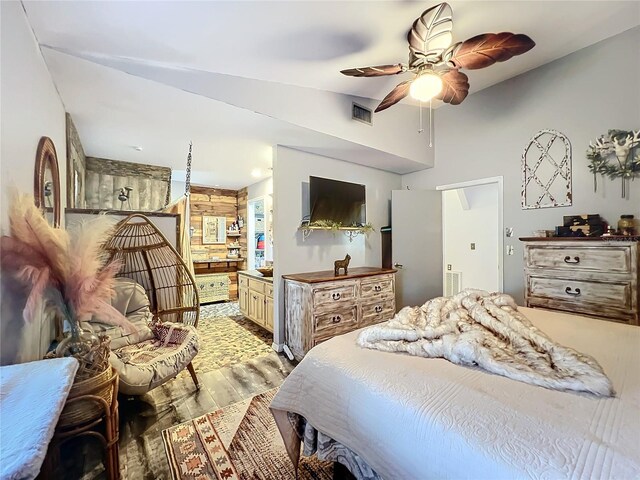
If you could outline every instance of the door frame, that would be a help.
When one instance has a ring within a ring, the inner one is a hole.
[[[504,228],[503,209],[504,187],[504,181],[503,176],[495,176],[467,181],[458,183],[436,186],[436,190],[440,191],[455,190],[461,188],[492,184],[496,184],[498,188],[498,236],[498,286],[500,292],[504,292]],[[443,251],[443,290],[444,288],[444,272],[446,272],[445,257],[444,253],[445,245],[445,228],[444,201],[443,203],[442,219]]]
[[[255,204],[262,201],[264,212],[265,227],[266,229],[266,200],[265,196],[258,196],[247,201],[247,217],[245,220],[247,228],[246,227],[247,235],[247,261],[248,263],[247,268],[253,271],[255,264]],[[266,232],[265,234],[265,240],[266,238]]]

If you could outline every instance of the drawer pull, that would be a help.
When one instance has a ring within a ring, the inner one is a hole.
[[[374,309],[376,313],[378,313],[382,312],[383,308],[382,306],[378,305],[374,307]]]
[[[573,259],[572,261],[570,256],[566,256],[564,259],[564,262],[568,264],[577,264],[580,262],[580,258],[577,256],[573,257]]]
[[[566,287],[565,292],[566,293],[569,295],[575,296],[579,296],[581,293],[581,292],[580,288],[576,288],[575,291],[572,291],[572,287]]]
[[[332,297],[333,300],[337,300],[336,301],[341,299],[341,294],[339,293],[332,293],[331,297]]]
[[[382,289],[383,288],[379,285],[375,285],[374,287],[374,291],[376,292],[380,292]]]
[[[341,316],[339,315],[337,315],[332,317],[332,322],[335,323],[339,323],[341,320]]]

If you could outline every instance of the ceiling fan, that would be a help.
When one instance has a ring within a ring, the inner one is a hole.
[[[423,103],[434,98],[453,105],[458,105],[465,99],[469,91],[468,76],[459,71],[462,68],[471,70],[484,68],[527,52],[535,46],[535,42],[526,35],[507,32],[497,33],[486,33],[475,36],[463,42],[452,43],[453,15],[451,5],[442,3],[425,11],[416,19],[408,33],[407,38],[409,45],[409,63],[347,69],[340,72],[344,75],[358,77],[374,77],[399,74],[409,72],[415,74],[413,79],[400,83],[384,98],[374,112],[379,112],[392,106],[409,95]]]

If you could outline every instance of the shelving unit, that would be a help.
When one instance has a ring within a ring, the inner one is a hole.
[[[264,202],[258,202],[255,207],[255,211],[251,220],[254,222],[254,234],[251,240],[253,243],[252,247],[254,264],[249,267],[251,268],[257,268],[264,265],[265,254],[265,250],[264,246],[266,241],[265,225]],[[258,243],[262,238],[263,247],[259,249]]]

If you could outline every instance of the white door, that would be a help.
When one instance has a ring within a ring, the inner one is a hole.
[[[398,310],[405,306],[418,306],[430,299],[442,295],[442,219],[441,192],[433,190],[394,190],[392,194],[392,256],[395,267],[399,270],[396,279],[396,306]]]

